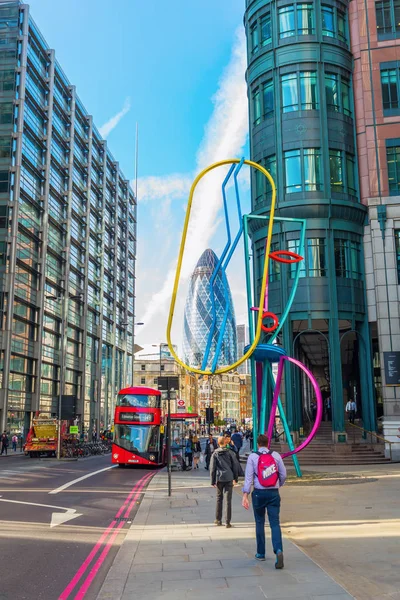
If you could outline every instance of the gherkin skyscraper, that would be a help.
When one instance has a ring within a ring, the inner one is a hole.
[[[213,250],[207,248],[201,256],[192,274],[184,314],[183,350],[186,363],[197,367],[201,365],[207,344],[213,321],[212,292],[210,282],[218,260]],[[220,330],[224,317],[227,301],[228,307],[227,321],[217,366],[232,364],[237,360],[236,322],[231,293],[225,273],[219,271],[215,279],[213,287],[213,294],[215,306],[215,325],[207,367],[210,368],[214,357]]]

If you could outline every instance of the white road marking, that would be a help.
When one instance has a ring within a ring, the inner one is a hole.
[[[112,465],[112,466],[95,471],[73,480],[47,493],[52,494],[57,494],[62,491],[74,485],[79,482],[91,477],[97,474],[111,469],[117,467],[117,465]]]
[[[13,500],[0,498],[0,502],[12,503],[14,504],[34,506],[50,508],[67,511],[64,513],[52,513],[50,528],[52,528],[65,522],[83,515],[78,513],[77,513],[75,509],[45,504],[22,501]]]

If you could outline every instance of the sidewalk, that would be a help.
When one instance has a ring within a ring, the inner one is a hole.
[[[197,471],[173,473],[173,493],[170,500],[167,495],[167,474],[164,470],[156,474],[147,490],[136,517],[120,549],[96,600],[141,600],[147,598],[168,600],[199,599],[208,594],[213,598],[265,600],[305,599],[314,600],[351,600],[351,596],[296,546],[286,538],[284,543],[285,569],[276,572],[267,529],[267,544],[270,554],[265,563],[254,560],[255,548],[255,537],[252,511],[245,511],[241,506],[240,488],[236,488],[233,499],[233,529],[213,526],[215,506],[215,491],[209,484],[209,474],[202,468]]]
[[[18,451],[14,452],[11,447],[10,448],[9,446],[7,455],[3,454],[4,455],[0,455],[0,459],[3,458],[8,458],[12,456],[24,456],[24,451],[17,448],[17,450]]]

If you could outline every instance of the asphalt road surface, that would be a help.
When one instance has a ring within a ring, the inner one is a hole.
[[[111,454],[75,461],[59,462],[54,459],[32,459],[25,457],[0,458],[0,600],[68,600],[95,599],[141,501],[146,486],[154,471],[137,468],[111,468]]]

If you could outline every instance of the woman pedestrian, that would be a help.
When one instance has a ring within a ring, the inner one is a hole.
[[[12,437],[12,449],[15,453],[17,449],[17,447],[18,438],[16,434],[15,433]]]
[[[185,449],[185,460],[186,458],[188,463],[187,467],[187,471],[192,469],[193,455],[192,438],[191,434],[186,438]]]
[[[205,469],[208,470],[210,465],[211,457],[213,453],[217,448],[217,443],[212,434],[210,434],[208,439],[206,442],[205,453],[204,451],[206,464]]]
[[[194,465],[194,469],[198,469],[199,467],[199,463],[201,451],[201,447],[199,439],[197,435],[195,435],[192,440],[193,458]]]

